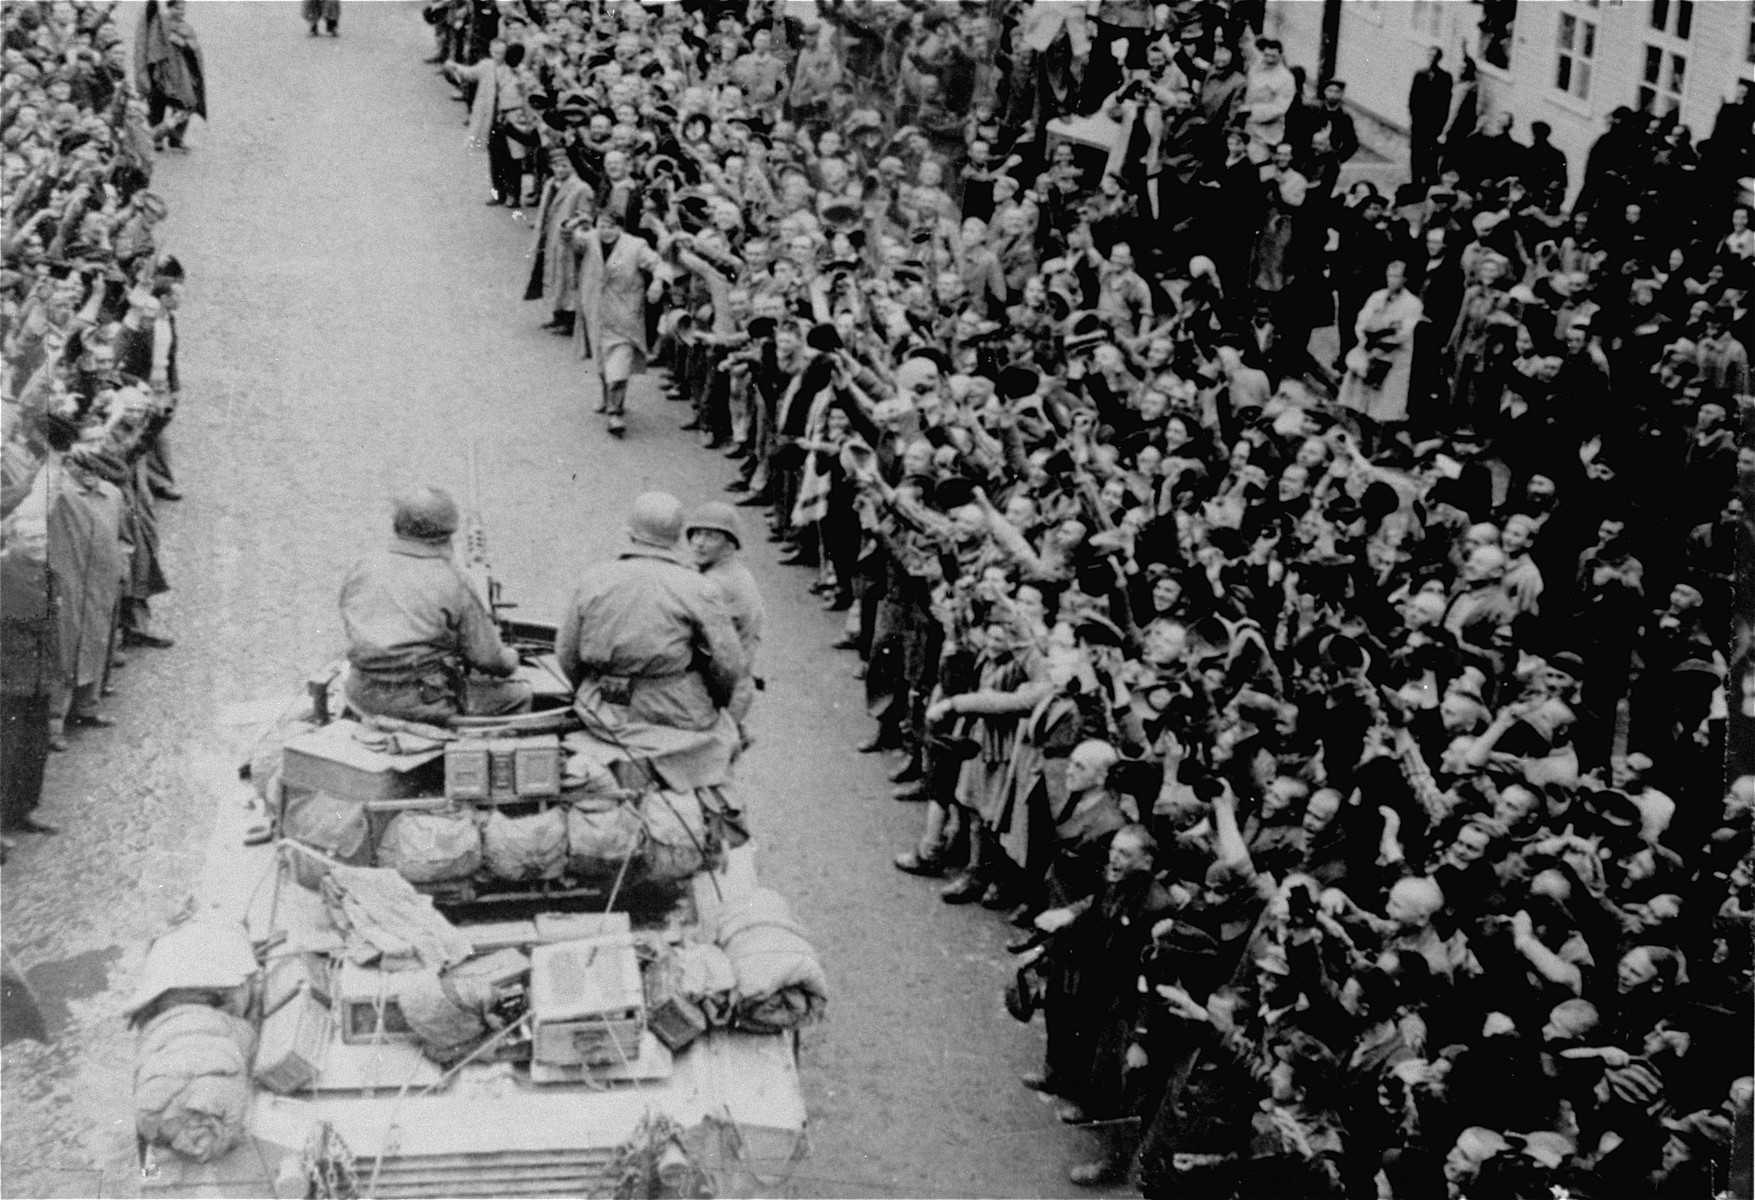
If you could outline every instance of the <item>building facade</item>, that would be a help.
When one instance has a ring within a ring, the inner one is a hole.
[[[1409,82],[1434,45],[1444,50],[1444,67],[1457,75],[1466,54],[1479,65],[1480,118],[1507,111],[1516,116],[1515,136],[1526,142],[1530,121],[1544,120],[1553,128],[1552,142],[1567,153],[1576,190],[1586,153],[1617,106],[1676,116],[1700,139],[1709,135],[1720,105],[1755,68],[1755,3],[1747,0],[1424,0],[1341,0],[1335,63],[1353,104],[1386,125],[1406,131]],[[1284,42],[1288,61],[1316,70],[1321,56],[1325,0],[1271,0],[1263,32]]]

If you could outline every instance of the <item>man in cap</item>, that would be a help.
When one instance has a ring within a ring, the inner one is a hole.
[[[740,724],[746,719],[753,698],[755,661],[765,625],[765,606],[752,573],[739,557],[742,535],[733,506],[716,501],[702,504],[691,515],[683,528],[695,566],[717,591],[720,601],[729,615],[744,652],[747,674],[729,708]]]
[[[114,258],[118,264],[124,267],[156,252],[155,229],[166,217],[168,209],[164,200],[155,193],[143,191],[135,194],[119,216],[116,229],[111,238]]]
[[[725,783],[740,737],[729,710],[748,674],[743,647],[717,587],[681,558],[676,547],[684,528],[682,505],[673,495],[650,491],[637,498],[627,520],[628,543],[614,561],[591,567],[577,587],[557,633],[557,657],[576,690],[576,706],[589,732],[631,756],[649,761],[654,772],[672,789],[692,789]]]
[[[456,715],[498,715],[528,710],[532,696],[529,685],[509,678],[519,667],[517,654],[503,644],[491,612],[452,560],[452,537],[459,524],[459,511],[450,494],[440,489],[423,486],[396,500],[391,545],[362,559],[347,576],[340,594],[341,614],[349,645],[348,701],[363,713],[439,724]]]

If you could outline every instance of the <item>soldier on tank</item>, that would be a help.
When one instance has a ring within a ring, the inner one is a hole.
[[[740,738],[729,710],[748,677],[747,657],[718,588],[678,552],[684,526],[683,507],[673,495],[651,491],[637,498],[627,521],[628,543],[614,561],[595,565],[582,577],[557,633],[557,658],[576,690],[575,706],[588,732],[649,763],[667,785],[681,790],[725,784]]]
[[[459,525],[459,510],[449,493],[427,486],[396,500],[391,545],[364,557],[349,573],[340,593],[340,610],[348,641],[348,702],[361,713],[440,724],[457,715],[502,715],[529,710],[532,693],[527,683],[508,678],[519,668],[518,654],[504,645],[491,612],[453,561],[452,538]]]
[[[684,530],[694,564],[715,588],[732,621],[744,652],[746,674],[729,708],[740,724],[747,718],[755,689],[754,668],[766,621],[765,606],[751,570],[740,560],[742,534],[734,507],[715,500],[699,506],[688,518]]]

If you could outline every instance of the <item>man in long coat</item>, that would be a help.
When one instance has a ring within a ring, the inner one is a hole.
[[[564,336],[573,335],[578,305],[578,252],[572,245],[570,223],[592,211],[592,188],[578,176],[569,156],[561,148],[550,152],[551,178],[544,187],[534,225],[536,231],[531,268],[524,299],[548,301],[553,315],[544,327]]]
[[[665,264],[647,242],[623,231],[623,214],[611,205],[598,210],[595,229],[575,234],[574,244],[579,248],[579,307],[585,339],[584,354],[594,362],[601,386],[602,411],[608,415],[607,430],[618,437],[625,429],[625,404],[629,379],[643,370],[647,354],[646,305],[663,294]]]
[[[174,149],[183,147],[183,135],[192,115],[208,118],[203,57],[193,29],[186,22],[185,0],[166,0],[161,8],[159,0],[149,0],[137,31],[135,65],[137,85],[145,92],[149,105],[149,120],[153,127],[155,144],[167,140]]]
[[[0,524],[0,650],[6,669],[0,673],[0,833],[54,833],[53,828],[35,820],[32,814],[39,801],[49,742],[50,705],[56,676],[54,613],[48,572],[47,475],[39,470],[31,486]]]
[[[1369,295],[1354,321],[1355,344],[1345,357],[1347,369],[1336,402],[1380,424],[1406,421],[1413,366],[1414,336],[1423,315],[1422,300],[1405,286],[1406,264],[1397,258],[1385,267],[1385,287]]]
[[[64,749],[64,730],[67,719],[89,718],[108,665],[118,608],[132,567],[121,536],[126,515],[122,492],[76,457],[52,452],[42,468],[48,480],[48,563],[53,609],[56,668],[50,706],[50,748]]]
[[[1449,116],[1453,83],[1452,76],[1440,66],[1443,54],[1439,47],[1430,47],[1427,65],[1415,73],[1411,81],[1408,102],[1410,121],[1410,169],[1414,182],[1425,185],[1437,176],[1439,142]]]

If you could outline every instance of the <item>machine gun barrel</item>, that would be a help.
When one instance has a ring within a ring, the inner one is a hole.
[[[480,493],[477,447],[473,441],[469,447],[470,503],[465,519],[462,569],[480,599],[496,622],[502,621],[501,610],[512,607],[500,599],[500,584],[493,576],[488,556]]]

